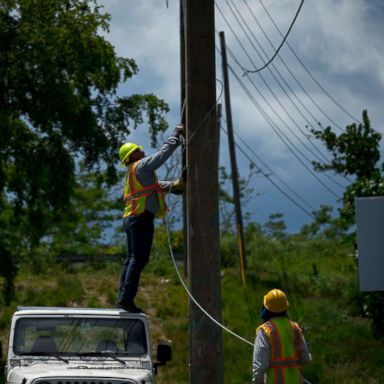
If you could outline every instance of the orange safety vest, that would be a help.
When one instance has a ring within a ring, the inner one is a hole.
[[[125,207],[123,217],[142,214],[146,208],[147,198],[154,192],[156,192],[158,199],[159,207],[155,217],[164,217],[167,211],[167,208],[163,192],[160,187],[155,172],[154,175],[154,183],[148,186],[142,186],[137,178],[136,169],[138,161],[128,166],[126,181],[124,189],[124,197]]]
[[[267,370],[267,384],[298,384],[302,383],[300,354],[301,356],[301,346],[302,332],[299,325],[285,317],[275,317],[263,324],[256,330],[262,329],[268,337],[270,343],[271,349],[270,364]]]

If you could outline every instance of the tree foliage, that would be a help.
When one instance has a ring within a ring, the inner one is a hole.
[[[269,215],[269,220],[263,225],[265,235],[270,239],[275,240],[282,240],[287,237],[286,230],[286,224],[284,220],[284,215],[281,213],[275,213]]]
[[[384,169],[384,164],[379,164],[380,158],[380,146],[381,134],[372,128],[370,122],[367,111],[365,109],[362,114],[362,123],[348,125],[343,133],[339,135],[332,131],[331,127],[328,127],[323,130],[312,130],[312,133],[325,144],[327,150],[331,152],[332,158],[329,163],[325,163],[313,162],[314,166],[317,171],[332,171],[345,176],[352,176],[353,179],[345,191],[343,197],[343,206],[340,211],[342,219],[345,219],[348,224],[354,223],[354,203],[355,197],[360,197],[380,195],[384,195],[384,179],[382,172]]]
[[[225,232],[233,232],[235,227],[235,201],[233,195],[232,175],[227,172],[226,168],[223,166],[219,168],[219,203],[221,228]],[[259,171],[250,163],[247,178],[239,178],[238,182],[239,184],[239,196],[243,210],[251,200],[259,195],[254,193],[254,189],[251,183],[254,177]],[[251,212],[243,212],[244,221],[246,222],[250,220]]]
[[[76,184],[68,206],[66,210],[61,212],[60,219],[52,223],[41,240],[36,252],[38,257],[35,265],[31,265],[32,269],[44,269],[47,264],[54,263],[58,260],[64,261],[72,256],[81,255],[89,259],[98,254],[105,252],[107,245],[105,241],[106,231],[112,232],[116,220],[121,218],[120,202],[116,197],[112,196],[113,193],[105,182],[101,182],[97,175],[88,171],[81,162],[77,171]],[[28,255],[23,255],[26,263],[28,263]]]
[[[144,122],[148,122],[153,143],[158,132],[167,129],[163,114],[168,111],[167,105],[152,94],[117,96],[117,87],[138,73],[138,69],[134,60],[116,56],[113,46],[101,35],[108,32],[110,17],[102,12],[102,8],[94,0],[0,0],[0,228],[1,274],[11,279],[16,263],[17,249],[22,246],[32,251],[37,246],[52,224],[62,219],[76,188],[76,164],[81,158],[87,168],[95,170],[99,178],[112,185],[117,180],[116,163],[116,154],[119,147],[133,129]]]
[[[345,223],[350,225],[355,222],[355,197],[384,196],[384,177],[382,173],[384,170],[384,163],[380,163],[380,146],[381,134],[372,128],[370,122],[367,111],[365,109],[362,114],[362,123],[349,125],[343,133],[338,136],[329,127],[324,130],[312,130],[316,137],[324,142],[328,150],[332,153],[333,157],[332,161],[328,164],[314,163],[315,169],[322,171],[332,170],[340,174],[347,176],[352,176],[355,178],[346,189],[343,196],[343,206],[340,210],[340,217]],[[383,320],[384,306],[384,296],[383,292],[369,292],[357,294],[357,302],[361,309],[362,315],[372,319],[375,331],[380,337],[384,337],[384,324]]]

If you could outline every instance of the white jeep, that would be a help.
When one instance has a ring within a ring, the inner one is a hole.
[[[152,384],[158,365],[163,365],[172,358],[169,344],[160,344],[157,348],[157,363],[152,363],[150,337],[147,317],[143,314],[130,313],[119,309],[59,308],[35,307],[19,307],[12,318],[9,340],[8,353],[5,369],[6,384]]]

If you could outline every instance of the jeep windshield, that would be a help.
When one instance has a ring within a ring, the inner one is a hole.
[[[36,317],[20,318],[16,323],[13,350],[16,355],[33,356],[54,356],[59,358],[63,356],[78,356],[82,358],[96,356],[125,356],[140,357],[147,354],[147,341],[144,323],[139,319],[106,318],[76,317],[45,317]]]

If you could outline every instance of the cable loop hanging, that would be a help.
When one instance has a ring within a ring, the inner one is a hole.
[[[272,57],[263,66],[259,68],[254,70],[250,70],[243,67],[242,67],[244,71],[243,77],[249,74],[250,73],[255,73],[259,72],[267,67],[275,58],[284,44],[295,23],[296,20],[301,10],[304,0],[301,0],[301,2],[292,22],[287,32],[278,48],[276,50]]]
[[[164,220],[167,234],[167,238],[169,250],[170,255],[177,275],[179,280],[183,287],[189,297],[198,308],[212,321],[218,326],[228,333],[253,347],[255,345],[250,341],[237,334],[225,326],[208,313],[195,298],[191,293],[189,288],[182,277],[179,271],[174,255],[171,242],[169,225],[168,218],[167,214]],[[206,120],[209,119],[212,112],[216,107],[223,94],[223,86],[220,80],[216,79],[222,86],[220,94],[215,103],[209,110],[203,118],[201,122],[193,134],[185,141],[185,145],[182,150],[185,151],[187,144],[192,140],[196,133],[203,125]],[[175,166],[175,171],[173,175],[173,179],[175,177],[176,167],[181,161],[181,155],[180,153]],[[185,99],[184,101],[182,111],[182,115],[183,117],[185,106]],[[170,198],[171,193],[168,193],[168,201]]]
[[[225,331],[239,340],[249,345],[253,348],[254,347],[254,343],[248,340],[231,330],[213,317],[212,315],[208,313],[196,299],[192,294],[189,288],[181,275],[176,262],[172,247],[170,232],[170,226],[168,220],[168,215],[165,215],[164,221],[166,229],[169,251],[174,268],[179,280],[182,285],[188,296],[199,309],[214,323]],[[223,85],[220,80],[216,79],[222,86],[221,92],[214,105],[212,106],[204,117],[192,136],[188,140],[184,140],[182,152],[186,151],[186,146],[192,139],[196,133],[202,126],[205,121],[209,118],[211,113],[216,107],[223,93]],[[181,155],[180,153],[175,166],[175,171],[173,175],[173,179],[175,177],[176,167],[181,161]],[[184,100],[181,115],[183,117],[186,100]],[[167,203],[169,203],[171,193],[168,193],[168,199]],[[306,384],[312,384],[305,379],[303,379]],[[171,185],[169,190],[171,190]]]

